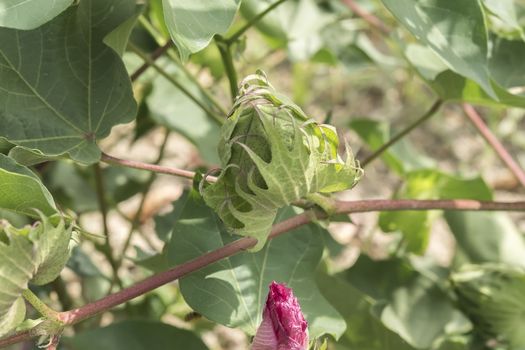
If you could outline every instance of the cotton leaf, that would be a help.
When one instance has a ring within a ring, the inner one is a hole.
[[[46,217],[41,213],[41,221],[33,226],[29,226],[19,229],[12,226],[6,222],[0,222],[0,286],[2,286],[0,290],[0,337],[12,330],[23,321],[25,314],[25,305],[21,294],[28,288],[28,283],[42,285],[50,282],[56,278],[65,265],[69,256],[69,244],[71,236],[72,226],[68,227],[63,219],[56,216]]]

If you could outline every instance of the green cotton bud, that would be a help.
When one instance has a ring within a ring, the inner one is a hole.
[[[359,180],[363,173],[347,144],[344,160],[338,153],[339,139],[335,128],[329,125],[320,124],[307,116],[297,105],[275,91],[261,71],[245,78],[241,84],[240,90],[230,114],[221,131],[221,138],[218,148],[221,161],[223,167],[215,183],[208,183],[205,177],[201,185],[201,192],[206,203],[218,214],[228,229],[239,235],[255,237],[259,240],[255,250],[262,248],[270,232],[278,209],[316,193],[332,193],[352,188]]]

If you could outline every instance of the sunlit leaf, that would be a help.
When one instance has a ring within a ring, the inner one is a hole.
[[[197,52],[205,48],[210,42],[215,34],[224,34],[229,28],[233,21],[241,0],[163,0],[164,18],[170,34],[178,49],[182,60],[186,61],[190,54]]]
[[[0,3],[0,27],[5,27],[26,30],[34,29],[49,21],[58,15],[73,3],[74,0],[5,0]]]
[[[383,2],[396,18],[400,22],[419,40],[433,50],[451,70],[478,83],[490,97],[496,98],[496,94],[492,86],[488,66],[488,40],[482,8],[478,0],[452,1],[430,0],[383,0]]]

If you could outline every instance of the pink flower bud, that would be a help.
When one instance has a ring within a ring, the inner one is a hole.
[[[284,285],[273,281],[270,285],[265,308],[263,312],[263,319],[258,329],[252,344],[252,350],[306,350],[308,347],[308,332],[307,328],[308,324],[303,315],[296,298],[293,294],[292,290]]]

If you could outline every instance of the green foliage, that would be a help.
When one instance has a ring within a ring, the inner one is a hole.
[[[76,161],[88,164],[96,162],[101,155],[95,141],[108,135],[112,127],[116,124],[130,121],[134,116],[136,107],[132,94],[128,76],[119,55],[104,43],[104,38],[135,12],[135,0],[86,0],[71,8],[41,27],[28,31],[0,28],[0,103],[3,107],[0,111],[0,135],[17,145],[36,150],[48,155],[59,155],[66,154]]]
[[[106,327],[83,332],[70,338],[65,338],[65,343],[75,349],[82,350],[86,350],[95,348],[120,350],[154,348],[160,350],[167,350],[183,348],[190,350],[207,350],[208,348],[197,336],[190,331],[181,329],[159,322],[137,321],[124,321]]]
[[[465,179],[448,175],[435,170],[419,170],[405,174],[406,181],[401,190],[396,193],[395,198],[428,199],[449,199],[462,198],[469,199],[490,200],[492,197],[490,190],[481,178]],[[380,214],[379,224],[382,230],[386,232],[391,232],[400,231],[403,235],[407,251],[423,254],[428,244],[430,230],[432,223],[436,217],[437,212],[421,211],[401,211],[399,212],[384,212]]]
[[[73,3],[74,0],[8,0],[3,2],[0,8],[0,27],[5,27],[26,30],[34,29],[51,20],[58,15]]]
[[[523,332],[523,314],[524,310],[523,297],[525,290],[525,272],[520,268],[514,268],[503,265],[494,265],[488,264],[467,266],[450,277],[452,281],[460,306],[476,326],[477,334],[485,339],[494,339],[508,346],[512,349],[522,349],[525,345],[525,336]]]
[[[56,278],[65,265],[69,257],[69,244],[73,227],[67,225],[63,219],[55,216],[48,218],[42,214],[39,223],[34,226],[28,226],[18,229],[5,222],[0,222],[0,283],[3,287],[0,296],[0,336],[11,331],[23,321],[25,314],[25,304],[21,294],[28,288],[28,283],[39,285],[47,284]]]
[[[215,34],[224,34],[231,25],[240,3],[240,0],[163,0],[163,7],[165,22],[172,38],[176,44],[182,60],[186,61],[191,53],[197,52],[205,48],[210,42]]]
[[[0,208],[8,210],[13,212],[35,217],[39,217],[35,209],[46,215],[52,215],[57,213],[56,205],[51,195],[38,178],[32,171],[25,167],[20,165],[10,158],[0,153]]]
[[[345,324],[338,312],[322,297],[315,282],[313,272],[321,260],[323,249],[323,241],[318,227],[312,225],[299,228],[288,234],[270,241],[263,249],[256,253],[242,253],[206,267],[180,280],[181,293],[190,306],[210,320],[232,327],[238,327],[253,335],[262,318],[262,312],[268,291],[268,285],[275,280],[293,289],[308,322],[310,335],[312,339],[323,334],[330,334],[337,338],[344,332]],[[237,239],[224,231],[217,219],[196,193],[189,195],[175,226],[167,250],[168,261],[173,265],[187,261],[209,251],[219,248]],[[294,211],[288,208],[282,210],[278,216],[278,222],[294,215]],[[209,302],[212,297],[215,302]]]
[[[65,349],[209,348],[230,348],[230,337],[217,323],[244,331],[244,348],[260,324],[269,283],[275,280],[292,288],[308,321],[311,346],[318,350],[524,350],[522,331],[525,247],[520,214],[446,211],[390,211],[380,213],[377,222],[360,221],[356,213],[332,215],[333,226],[319,221],[267,240],[272,227],[302,212],[290,205],[335,213],[330,195],[353,188],[363,173],[342,137],[352,140],[358,159],[366,159],[419,117],[430,105],[443,107],[427,123],[391,146],[370,165],[362,187],[348,195],[351,199],[392,196],[392,200],[522,198],[491,152],[483,152],[459,113],[458,103],[466,102],[486,105],[480,112],[496,136],[512,136],[503,140],[513,156],[523,161],[523,112],[506,107],[525,107],[525,8],[522,0],[361,0],[349,1],[327,0],[0,0],[0,338],[43,321],[30,335],[61,333],[63,327],[43,303],[75,311],[59,315],[75,317],[116,298],[140,294],[162,279],[182,271],[178,269],[147,279],[179,264],[192,267],[211,256],[200,257],[246,236],[258,239],[257,246],[201,268],[172,283],[83,322],[62,339]],[[169,131],[169,144],[162,144],[161,165],[183,167],[197,172],[192,193],[188,181],[171,180],[143,170],[101,164],[101,150],[132,162],[128,153],[152,160],[157,152],[144,145]],[[227,87],[235,93],[238,76],[263,68],[278,89],[274,89],[261,72],[242,80],[232,105]],[[190,155],[181,154],[180,137],[195,145]],[[136,73],[145,61],[156,66]],[[69,254],[72,235],[79,245]],[[169,209],[169,203],[183,190],[184,194]],[[100,299],[132,285],[131,290]],[[356,5],[378,18],[364,16]],[[26,316],[26,301],[35,306]],[[309,115],[324,116],[322,124]],[[276,90],[292,95],[293,102]],[[397,235],[384,237],[379,230]]]
[[[223,169],[216,183],[206,185],[202,193],[206,203],[216,211],[228,228],[237,234],[258,238],[258,243],[254,250],[261,249],[270,231],[278,209],[302,198],[308,198],[311,194],[336,192],[351,188],[355,185],[363,173],[347,145],[344,161],[338,154],[339,140],[335,129],[329,125],[319,124],[306,116],[298,106],[276,92],[263,75],[258,74],[247,77],[241,84],[242,88],[229,117],[223,127],[219,149]]]
[[[219,140],[219,127],[206,112],[202,111],[197,104],[167,81],[164,77],[158,76],[153,80],[152,91],[147,100],[151,117],[157,123],[182,134],[195,144],[204,160],[212,164],[217,164],[219,160],[217,156],[216,145]],[[212,107],[211,101],[199,90],[198,86],[187,77],[181,70],[171,63],[165,67],[166,71],[176,77],[179,81],[205,104],[209,107]],[[199,125],[198,129],[194,125]]]

